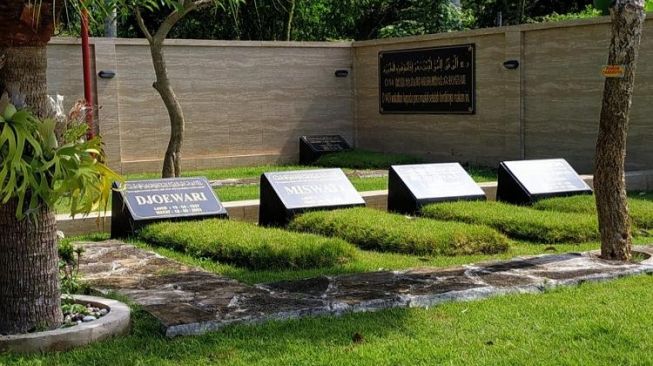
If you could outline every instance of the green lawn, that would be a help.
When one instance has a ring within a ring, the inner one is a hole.
[[[232,264],[254,269],[314,268],[327,267],[349,261],[357,252],[352,244],[336,238],[329,238],[312,234],[292,232],[276,228],[264,228],[250,223],[218,219],[184,222],[161,222],[148,225],[139,232],[139,237],[148,242],[188,253],[196,257],[206,257]]]
[[[533,208],[492,201],[460,201],[429,204],[422,208],[422,215],[433,219],[442,220],[460,221],[475,224],[488,225],[513,238],[544,243],[573,242],[581,242],[599,239],[597,216],[584,213],[557,212],[533,209]]]
[[[291,230],[341,238],[365,250],[423,255],[444,255],[453,256],[457,255],[490,254],[504,252],[510,245],[508,238],[488,226],[410,217],[369,208],[360,207],[348,209],[308,212],[294,218],[287,227]]]
[[[649,365],[653,351],[653,319],[646,310],[653,301],[653,276],[638,276],[601,283],[588,283],[575,287],[552,290],[544,294],[527,294],[498,297],[480,301],[444,304],[430,309],[395,309],[372,313],[349,314],[342,317],[318,317],[287,321],[278,321],[252,326],[230,326],[222,331],[201,336],[167,339],[161,335],[157,322],[142,311],[135,310],[132,335],[65,353],[30,356],[0,356],[0,364],[35,365],[355,365],[558,365]],[[351,337],[356,334],[362,336],[363,342],[354,342]]]
[[[597,215],[596,210],[595,197],[592,195],[579,195],[577,196],[550,198],[539,201],[534,204],[533,208],[541,210],[576,213],[583,213],[593,215]],[[631,193],[628,199],[629,213],[633,223],[637,228],[646,230],[653,229],[653,204],[650,193],[638,194],[640,193]]]

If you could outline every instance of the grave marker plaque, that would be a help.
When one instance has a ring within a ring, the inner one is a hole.
[[[300,147],[300,164],[308,165],[316,161],[320,157],[325,154],[347,150],[351,150],[351,147],[343,137],[339,135],[315,135],[311,136],[301,136],[299,141]]]
[[[259,218],[259,224],[265,226],[285,226],[296,214],[311,210],[346,208],[365,205],[364,201],[348,179],[341,169],[323,169],[265,173],[261,176]]]
[[[420,211],[422,206],[429,203],[462,200],[485,200],[486,196],[483,191],[474,181],[459,163],[442,163],[436,164],[396,165],[391,167],[389,171],[388,202],[388,210],[406,214],[414,214]]]
[[[214,217],[228,218],[227,212],[216,196],[206,178],[197,177],[195,178],[178,178],[130,181],[125,182],[124,190],[112,192],[112,199],[111,238],[118,238],[128,236],[149,223],[168,220],[172,221],[201,219]],[[113,188],[117,188],[116,183]]]
[[[559,196],[568,196],[582,194],[592,194],[592,190],[569,164],[565,159],[543,159],[541,160],[506,161],[500,163],[498,173],[497,201],[501,201],[516,204],[529,205],[540,199]]]
[[[418,49],[383,51],[379,53],[379,110],[381,114],[394,113],[414,114],[419,113],[442,114],[475,114],[475,44],[463,44],[451,46]]]

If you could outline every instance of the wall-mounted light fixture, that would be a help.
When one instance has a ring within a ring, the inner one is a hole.
[[[504,68],[511,70],[517,69],[519,66],[519,61],[517,60],[508,60],[503,63]]]
[[[98,74],[99,77],[105,79],[110,79],[114,78],[116,74],[114,71],[106,70],[101,70]]]
[[[335,71],[335,77],[343,78],[348,76],[349,72],[349,70],[345,69],[339,69]]]

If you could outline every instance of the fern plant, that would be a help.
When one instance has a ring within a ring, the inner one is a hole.
[[[105,164],[105,157],[99,136],[89,140],[84,139],[87,128],[84,122],[74,122],[70,124],[59,141],[55,132],[56,122],[52,119],[40,119],[27,109],[18,110],[5,98],[1,98],[0,106],[0,204],[6,204],[12,199],[17,199],[16,217],[21,219],[37,211],[40,205],[44,204],[50,207],[63,198],[68,198],[71,215],[84,214],[100,209],[106,211],[114,180],[122,182],[122,178]]]

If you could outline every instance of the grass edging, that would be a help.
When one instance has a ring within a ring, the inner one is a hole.
[[[491,254],[505,252],[509,247],[509,240],[503,235],[488,227],[451,222],[441,222],[418,218],[412,218],[401,215],[388,213],[368,208],[353,208],[341,210],[311,212],[300,215],[293,219],[289,225],[289,229],[341,238],[356,245],[362,249],[409,254],[426,255],[450,255]]]
[[[346,262],[355,256],[355,247],[340,239],[324,237],[310,234],[289,232],[281,229],[263,228],[248,223],[216,219],[174,223],[165,222],[148,225],[139,234],[140,238],[150,243],[183,251],[195,257],[205,257],[252,269],[264,269],[315,268],[332,266]]]
[[[422,214],[426,217],[439,220],[458,221],[474,224],[488,225],[513,238],[542,243],[561,243],[570,242],[577,243],[599,239],[598,225],[596,216],[579,213],[568,213],[537,210],[532,208],[491,201],[485,202],[460,201],[432,204],[423,207]]]

